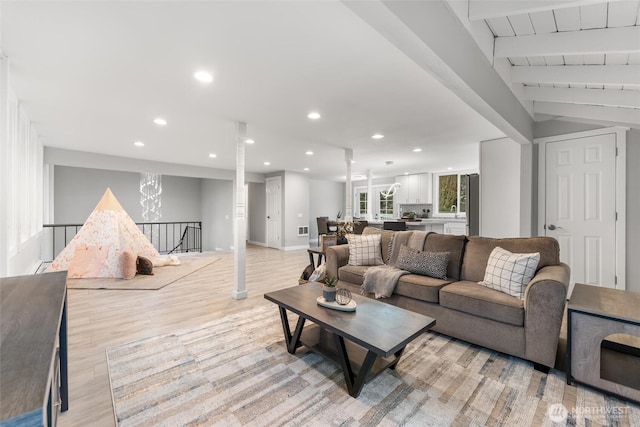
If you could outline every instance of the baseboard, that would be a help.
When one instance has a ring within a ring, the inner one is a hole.
[[[250,240],[246,242],[253,245],[264,247],[268,247],[267,246],[265,242],[261,242],[253,241]]]

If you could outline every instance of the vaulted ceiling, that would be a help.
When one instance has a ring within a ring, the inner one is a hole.
[[[494,65],[518,97],[537,120],[560,117],[582,121],[638,126],[640,117],[640,1],[481,1],[471,0],[468,5],[468,19],[470,24],[484,24],[493,39],[493,45],[489,55]],[[481,35],[481,29],[476,28],[475,36],[480,47],[487,38]]]

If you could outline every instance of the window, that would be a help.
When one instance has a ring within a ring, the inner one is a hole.
[[[380,208],[379,213],[382,215],[393,215],[393,195],[386,196],[386,190],[385,192],[381,192],[379,193],[380,203]]]
[[[367,213],[367,199],[368,195],[366,192],[362,192],[358,194],[359,200],[359,215],[366,215]]]
[[[366,187],[358,187],[354,188],[353,209],[353,216],[361,218],[381,219],[394,217],[394,197],[389,195],[388,199],[384,196],[390,185],[385,184],[383,185],[376,185],[372,187],[372,192],[370,198]],[[371,211],[368,210],[367,203],[371,203]]]
[[[441,175],[437,176],[438,181],[437,186],[437,213],[442,214],[464,214],[466,211],[466,200],[467,196],[466,181],[467,180],[463,179],[464,175],[454,174],[450,174],[446,175]]]

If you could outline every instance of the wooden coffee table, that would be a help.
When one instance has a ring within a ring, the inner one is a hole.
[[[303,285],[264,294],[264,298],[278,305],[288,352],[294,354],[298,348],[302,346],[338,364],[342,369],[349,394],[355,398],[359,395],[366,381],[387,368],[395,369],[407,344],[434,325],[436,321],[432,318],[397,307],[358,295],[352,295],[358,307],[354,312],[345,312],[319,306],[316,301],[317,297],[322,295],[322,284],[312,282]],[[286,311],[291,311],[299,316],[295,330],[292,335]],[[314,324],[305,327],[306,319]]]

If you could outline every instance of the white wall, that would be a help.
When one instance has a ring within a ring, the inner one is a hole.
[[[331,181],[317,180],[309,180],[309,191],[310,196],[309,201],[310,233],[309,240],[317,240],[318,234],[317,223],[316,218],[322,216],[326,216],[334,220],[338,211],[345,212],[345,183]]]
[[[309,178],[304,175],[292,172],[285,172],[283,185],[284,213],[283,217],[282,240],[284,249],[306,248],[309,244],[309,236],[298,236],[298,226],[310,226],[309,216],[310,194]]]
[[[248,183],[248,212],[249,230],[248,241],[261,245],[266,245],[266,184],[262,183]]]
[[[229,170],[194,166],[168,163],[139,159],[62,149],[49,147],[44,148],[44,160],[46,164],[102,169],[117,171],[140,172],[152,172],[164,175],[229,180],[235,179],[235,170]],[[245,176],[245,182],[265,182],[263,174],[247,172]]]
[[[532,163],[532,145],[521,145],[509,138],[496,139],[498,140],[484,141],[480,143],[480,198],[481,202],[480,211],[480,235],[488,237],[525,237],[531,235]]]
[[[42,234],[43,166],[43,149],[40,139],[20,103],[9,86],[7,59],[0,59],[0,277],[28,274],[34,272],[39,264]]]
[[[233,244],[233,229],[234,225],[233,216],[233,181],[229,180],[202,179],[201,204],[201,213],[203,232],[203,251],[220,250],[228,250],[232,248]]]

